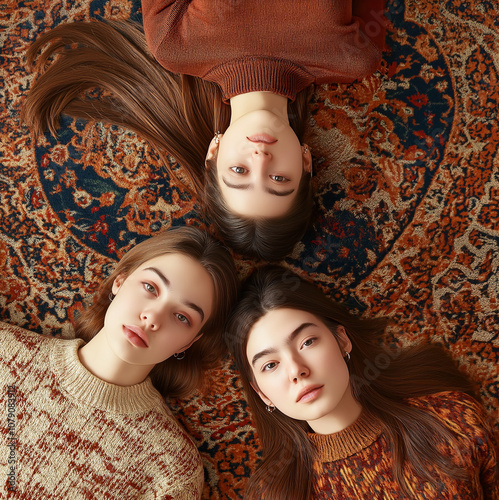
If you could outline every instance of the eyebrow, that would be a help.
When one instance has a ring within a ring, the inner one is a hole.
[[[318,326],[313,323],[307,322],[309,323],[303,323],[299,326],[293,331],[291,332],[286,341],[287,344],[291,344],[296,337],[300,334],[302,330],[311,326]],[[253,367],[257,361],[264,356],[278,352],[276,348],[269,348],[261,351],[254,355],[251,362]]]
[[[253,184],[233,184],[228,181],[222,176],[222,179],[225,185],[230,188],[244,190],[248,190],[253,189]],[[268,193],[277,196],[288,196],[292,194],[295,190],[294,188],[290,190],[282,191],[278,191],[271,188],[265,187],[264,190]]]
[[[155,272],[167,288],[171,286],[171,284],[167,277],[158,269],[154,267],[148,267],[148,268],[143,269],[147,271],[151,271]],[[187,301],[186,300],[183,304],[196,311],[200,315],[201,319],[201,321],[204,321],[205,315],[201,307],[191,302]]]

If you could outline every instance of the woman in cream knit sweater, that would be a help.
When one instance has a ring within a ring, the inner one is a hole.
[[[225,250],[203,231],[193,228],[180,228],[168,231],[139,244],[126,254],[96,295],[92,306],[79,318],[75,334],[86,339],[66,340],[44,336],[2,323],[0,327],[0,358],[1,404],[7,413],[1,424],[3,451],[0,457],[3,479],[1,498],[38,499],[195,499],[201,496],[204,474],[199,454],[190,438],[173,417],[162,396],[185,394],[195,387],[203,370],[220,352],[222,326],[238,288],[233,262]]]

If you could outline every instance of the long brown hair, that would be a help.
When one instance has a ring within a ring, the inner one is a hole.
[[[185,358],[180,361],[170,358],[155,366],[151,373],[151,379],[156,388],[165,396],[178,397],[186,394],[198,386],[203,371],[213,365],[225,352],[222,334],[224,324],[237,296],[238,282],[234,263],[228,251],[205,231],[194,227],[178,227],[158,234],[140,243],[127,252],[117,264],[111,275],[106,278],[94,296],[92,305],[78,317],[75,327],[76,336],[88,340],[98,333],[103,326],[113,282],[120,275],[127,276],[145,262],[159,256],[172,253],[179,253],[192,258],[199,262],[211,277],[214,287],[213,309],[203,328],[203,335],[186,352]]]
[[[452,477],[462,478],[464,473],[454,465],[449,457],[441,456],[433,445],[435,436],[443,437],[452,443],[455,439],[448,429],[427,412],[408,404],[407,399],[449,390],[456,390],[473,394],[471,384],[455,367],[451,359],[437,345],[421,345],[398,350],[391,350],[381,344],[386,324],[386,319],[358,319],[338,304],[331,301],[314,286],[290,271],[277,266],[266,266],[256,271],[244,284],[240,300],[229,320],[225,336],[226,342],[240,372],[246,395],[254,416],[255,424],[263,446],[263,461],[248,482],[245,499],[271,498],[275,500],[309,500],[312,494],[314,451],[306,433],[310,430],[307,423],[290,418],[277,409],[272,413],[267,412],[260,398],[250,385],[254,382],[252,370],[246,355],[247,341],[253,325],[270,310],[288,308],[306,311],[316,316],[328,326],[334,336],[338,325],[342,325],[352,343],[351,358],[349,364],[351,386],[354,397],[371,417],[381,422],[392,451],[395,477],[404,493],[408,493],[403,470],[408,467],[417,475],[434,484],[433,469]],[[371,373],[365,370],[370,366],[376,372]]]
[[[168,160],[168,155],[172,156],[182,165],[192,193],[197,195],[207,218],[214,223],[224,241],[237,252],[271,261],[284,257],[305,232],[311,218],[313,203],[309,175],[303,174],[301,191],[292,208],[285,217],[254,220],[236,216],[228,210],[218,188],[215,162],[209,176],[205,164],[207,150],[215,131],[225,131],[230,121],[230,107],[222,102],[222,94],[219,85],[191,76],[174,74],[163,68],[154,58],[148,49],[141,26],[135,23],[94,21],[59,25],[36,40],[27,52],[27,65],[41,73],[31,89],[23,106],[22,118],[39,135],[47,128],[55,136],[61,114],[119,125],[134,131],[156,148],[169,174],[179,180]],[[307,105],[308,91],[304,90],[287,106],[290,124],[301,142],[308,114]],[[98,98],[88,96],[96,87],[102,91]]]

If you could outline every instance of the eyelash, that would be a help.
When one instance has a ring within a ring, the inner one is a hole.
[[[180,313],[175,313],[175,315],[180,322],[189,326],[191,326],[191,322],[189,320],[184,314]],[[185,319],[185,321],[179,318],[181,317]]]
[[[269,371],[273,369],[278,364],[275,362],[268,362],[270,363],[266,363],[262,368],[262,371]],[[275,365],[270,368],[269,369],[269,365]]]
[[[155,286],[148,282],[142,282],[143,286],[146,291],[146,292],[151,293],[155,295],[157,295],[157,290]]]
[[[270,178],[275,182],[281,183],[288,182],[289,182],[289,179],[281,175],[270,175]],[[276,179],[278,178],[282,179],[280,180]]]
[[[230,168],[233,172],[239,175],[243,175],[243,174],[247,173],[248,170],[244,167],[240,166],[234,166]],[[244,172],[239,172],[235,171],[238,169],[242,169],[243,171]]]
[[[302,345],[302,349],[304,347],[308,347],[314,343],[317,339],[318,338],[310,338],[306,340],[305,340]],[[306,344],[310,342],[310,344]]]

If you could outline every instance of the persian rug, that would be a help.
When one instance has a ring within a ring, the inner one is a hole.
[[[313,226],[283,264],[316,282],[331,297],[342,302],[357,315],[390,317],[389,341],[399,346],[421,341],[441,343],[476,384],[493,426],[498,430],[499,412],[498,356],[499,346],[498,278],[499,258],[499,5],[491,0],[395,0],[387,2],[386,51],[381,69],[370,77],[349,85],[316,86],[310,101],[311,118],[306,138],[314,154],[314,186],[317,196],[317,212]],[[58,24],[95,18],[141,20],[139,0],[5,0],[0,3],[0,320],[46,335],[72,336],[71,324],[77,312],[122,254],[139,241],[172,225],[193,224],[206,227],[188,190],[167,176],[154,150],[133,133],[110,124],[63,118],[57,138],[48,133],[36,141],[20,120],[20,108],[33,80],[24,63],[24,53],[32,41]],[[168,402],[198,446],[206,467],[205,499],[241,499],[247,479],[259,461],[260,447],[236,372],[229,358],[206,374],[206,387],[187,399]],[[256,263],[238,258],[242,278]]]

